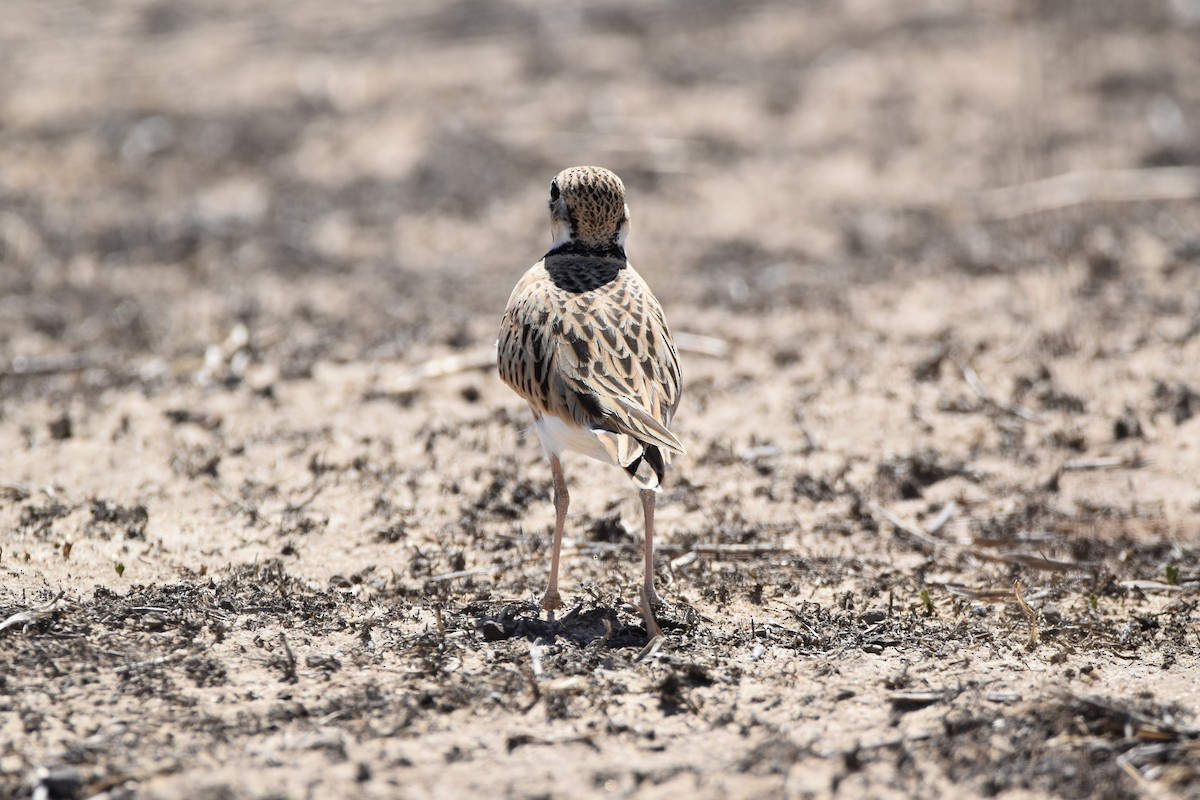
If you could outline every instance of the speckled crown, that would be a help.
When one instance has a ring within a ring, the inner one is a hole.
[[[552,214],[564,207],[576,240],[586,243],[610,243],[617,237],[622,223],[628,219],[624,184],[616,174],[604,168],[592,166],[578,166],[563,170],[553,180],[551,186],[551,208]]]

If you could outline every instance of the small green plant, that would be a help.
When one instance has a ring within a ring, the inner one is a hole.
[[[920,599],[925,609],[927,615],[932,615],[934,612],[934,606],[931,595],[927,587],[922,587],[920,594]]]
[[[115,570],[118,576],[122,576],[125,570],[125,565],[121,562],[117,562],[115,566]]]
[[[1165,567],[1165,576],[1167,584],[1173,586],[1178,585],[1180,571],[1178,565],[1170,564]]]
[[[1092,612],[1098,612],[1098,596],[1095,594],[1090,594],[1088,598],[1088,603],[1090,608]]]

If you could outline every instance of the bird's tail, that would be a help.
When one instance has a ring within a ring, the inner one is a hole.
[[[662,452],[658,446],[643,444],[629,435],[595,429],[594,433],[612,462],[625,470],[636,485],[641,489],[660,492],[666,464]]]

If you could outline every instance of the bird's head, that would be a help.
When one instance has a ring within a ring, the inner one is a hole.
[[[551,252],[566,248],[600,254],[624,256],[624,244],[629,228],[629,210],[625,200],[625,189],[620,177],[607,169],[591,166],[581,166],[564,169],[551,181],[549,203],[553,241]]]

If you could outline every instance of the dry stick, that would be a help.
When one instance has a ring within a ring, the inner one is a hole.
[[[1119,585],[1125,588],[1137,589],[1143,591],[1173,592],[1182,591],[1186,588],[1182,585],[1174,585],[1152,580],[1122,580]],[[1186,581],[1182,583],[1189,583],[1192,581]]]
[[[32,494],[32,490],[29,486],[20,484],[0,484],[0,495],[5,496],[11,500],[21,501],[29,498]]]
[[[488,369],[496,363],[496,349],[494,346],[462,354],[442,357],[429,360],[400,374],[386,394],[402,394],[413,391],[429,380],[471,371]]]
[[[931,535],[936,535],[957,513],[959,508],[956,502],[951,501],[944,506],[935,519],[926,526],[926,531]]]
[[[925,691],[893,691],[888,694],[888,700],[894,706],[904,709],[916,709],[951,699],[950,692],[943,690],[929,690]]]
[[[79,371],[99,366],[102,362],[95,357],[87,354],[64,354],[66,355],[36,357],[20,356],[13,358],[5,369],[0,369],[0,377],[37,377]]]
[[[765,544],[696,543],[691,545],[671,544],[656,545],[656,551],[665,553],[676,552],[696,553],[720,556],[750,557],[758,555],[793,552],[797,549],[792,546]],[[564,554],[588,554],[604,551],[614,551],[640,548],[640,544],[630,543],[616,543],[594,542],[578,548],[564,548]]]
[[[971,599],[989,602],[1005,602],[1014,598],[1013,590],[1007,588],[1003,589],[991,588],[978,589],[956,584],[944,583],[939,586],[953,595],[964,597]]]
[[[994,588],[988,587],[976,589],[959,584],[940,582],[932,582],[928,585],[944,589],[950,594],[984,602],[1006,602],[1015,600],[1015,595],[1012,588]],[[1040,590],[1029,595],[1030,600],[1040,600],[1050,595],[1050,590]]]
[[[882,517],[895,528],[929,547],[936,549],[946,547],[953,547],[953,543],[943,542],[930,536],[924,531],[904,521],[889,511],[874,503],[870,503],[869,508],[872,513]]]
[[[522,564],[526,559],[522,558],[513,561],[487,566],[461,570],[442,574],[425,579],[430,583],[448,581],[471,576],[480,575],[505,570]]]
[[[661,648],[666,637],[660,634],[651,638],[634,659],[635,662],[640,662],[654,656]]]
[[[525,678],[530,688],[532,697],[529,703],[522,709],[522,713],[526,713],[534,707],[539,701],[541,697],[540,687],[533,669],[527,664],[521,663],[518,668]]]
[[[182,659],[183,655],[173,654],[138,662],[130,663],[114,669],[117,674],[124,674],[134,672],[145,668],[158,666]]]
[[[48,602],[11,615],[0,624],[0,631],[20,625],[25,625],[51,616],[57,603],[63,596],[65,592],[61,590],[53,599]]]
[[[1053,559],[1036,554],[1017,552],[1005,552],[994,554],[973,548],[969,551],[980,559],[989,561],[1016,564],[1043,571],[1061,572],[1079,569],[1086,569],[1093,566],[1086,562],[1072,562]]]
[[[284,682],[289,683],[298,683],[298,676],[296,670],[296,660],[284,633],[280,631],[279,638],[285,654],[285,659],[283,667],[284,671]]]
[[[595,649],[599,650],[605,647],[611,639],[613,632],[613,627],[608,618],[602,616],[601,620],[605,628],[605,632],[603,636],[599,637],[594,641]]]
[[[532,642],[529,649],[531,671],[534,677],[540,677],[544,671],[541,658],[541,646],[536,642]]]
[[[1149,786],[1150,782],[1143,776],[1138,768],[1131,763],[1132,756],[1134,749],[1122,754],[1116,759],[1117,763],[1126,774],[1138,784],[1143,787]]]
[[[1086,204],[1200,199],[1200,167],[1161,167],[1157,168],[1113,170],[1092,170],[1067,173],[1026,183],[985,191],[975,197],[976,213],[984,219],[1009,219]]]
[[[963,364],[962,369],[964,378],[968,384],[984,402],[1007,413],[1032,422],[1038,422],[1043,419],[1039,414],[1019,404],[1002,403],[992,396],[976,372],[970,364]]]
[[[1147,465],[1139,455],[1132,458],[1118,457],[1111,457],[1088,459],[1078,459],[1067,461],[1061,468],[1065,471],[1078,471],[1108,469],[1118,468],[1139,469]]]
[[[1036,554],[1017,552],[990,553],[977,547],[963,545],[934,538],[916,526],[907,523],[891,512],[872,502],[869,507],[872,513],[879,515],[901,532],[934,549],[943,548],[960,552],[965,552],[981,560],[1017,564],[1034,569],[1049,571],[1065,571],[1088,568],[1090,564],[1057,560]]]
[[[207,487],[227,503],[235,506],[250,518],[252,522],[261,521],[272,524],[279,529],[283,526],[284,518],[289,514],[295,514],[303,510],[316,499],[319,494],[324,491],[325,485],[319,483],[314,479],[309,494],[299,503],[289,501],[283,508],[273,512],[261,509],[256,505],[228,493],[212,478],[204,482]]]
[[[324,483],[320,483],[315,476],[312,481],[312,487],[308,495],[303,500],[298,503],[289,501],[279,513],[280,518],[289,513],[294,514],[302,511],[313,502],[326,487]]]
[[[1031,647],[1037,644],[1038,633],[1037,616],[1036,612],[1032,609],[1024,599],[1021,587],[1020,582],[1016,581],[1014,585],[1013,593],[1022,610],[1028,618],[1030,626],[1029,643]]]
[[[254,521],[259,521],[263,516],[258,507],[239,498],[231,496],[225,492],[221,486],[214,480],[211,479],[205,482],[206,487],[212,491],[219,497],[224,500],[229,504],[237,507]]]

